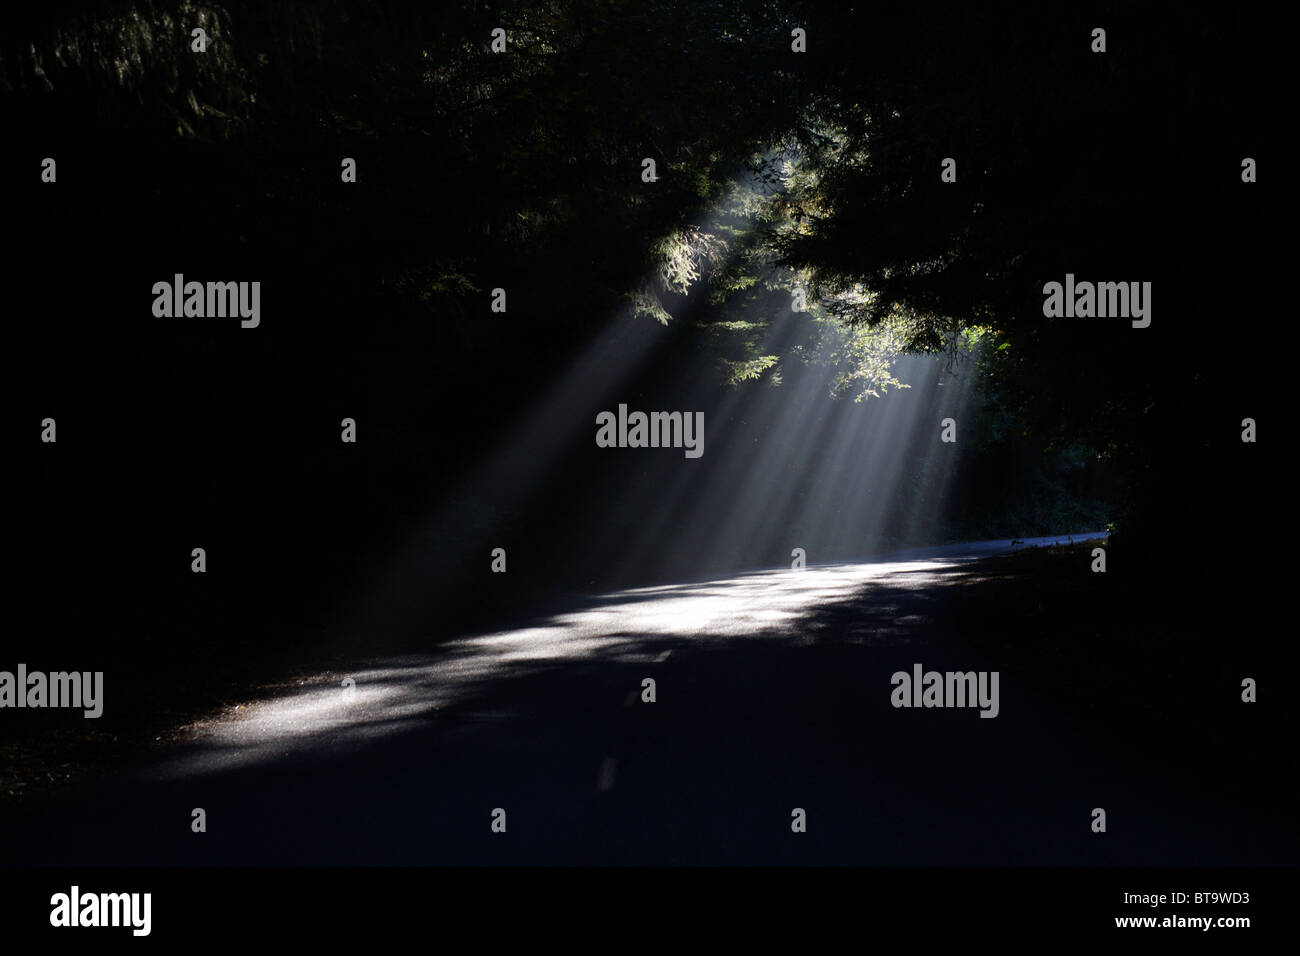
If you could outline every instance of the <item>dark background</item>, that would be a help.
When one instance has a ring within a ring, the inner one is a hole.
[[[841,212],[818,241],[788,249],[789,262],[865,276],[963,237],[957,266],[929,286],[889,288],[952,315],[1003,315],[1019,364],[999,369],[996,390],[1016,437],[972,452],[950,507],[953,529],[979,504],[1053,469],[1043,450],[1062,430],[1113,454],[1107,466],[1071,473],[1070,495],[1101,498],[1115,525],[1110,572],[1128,588],[1115,616],[1157,614],[1159,627],[1188,633],[1188,654],[1274,660],[1286,625],[1272,617],[1291,527],[1282,492],[1290,320],[1276,46],[1284,33],[1257,11],[1149,3],[1096,5],[1085,11],[909,5],[903,11],[761,3],[500,5],[226,3],[209,9],[211,52],[191,55],[174,4],[138,2],[19,10],[8,18],[3,45],[6,366],[11,624],[3,664],[127,673],[134,709],[185,686],[215,672],[243,682],[340,646],[349,652],[426,639],[561,593],[783,563],[785,553],[737,553],[706,566],[672,547],[676,528],[656,510],[656,492],[683,464],[679,450],[614,460],[593,447],[588,426],[548,421],[555,467],[498,508],[496,486],[473,487],[477,466],[533,411],[653,264],[646,237],[691,219],[730,168],[800,125],[813,104],[858,95],[880,113],[887,148],[873,178],[840,184]],[[707,461],[739,461],[745,442],[787,439],[763,434],[758,410],[784,393],[748,382],[750,416],[710,417],[730,391],[699,357],[695,304],[664,293],[675,323],[629,320],[626,343],[653,356],[604,407],[705,409]],[[1070,270],[1079,278],[1152,281],[1153,326],[1044,324],[1040,286]],[[150,286],[178,272],[191,279],[261,281],[262,323],[152,318]],[[386,580],[383,570],[427,514],[469,483],[475,495],[429,543],[416,580]],[[619,529],[662,520],[666,559],[614,574]],[[523,24],[556,45],[534,72],[527,55],[489,55],[488,34],[496,24]],[[942,156],[960,156],[962,201],[953,205],[932,173]],[[642,155],[659,155],[664,187],[645,199],[638,173]],[[812,53],[790,62],[789,25],[807,23]],[[489,575],[487,551],[508,548],[511,574]],[[1107,27],[1110,52],[1088,53],[1090,26]],[[358,158],[359,183],[339,183],[340,157]],[[1259,159],[1260,183],[1240,183],[1241,157]],[[358,420],[359,444],[338,441],[341,417]],[[58,419],[58,444],[39,443],[39,421]],[[521,208],[548,211],[535,230],[517,226]],[[42,157],[58,159],[58,184],[39,182]],[[207,548],[208,574],[190,573],[190,549]],[[493,287],[508,287],[508,313],[488,310]],[[1239,442],[1245,416],[1259,422],[1259,444]],[[988,536],[1019,534],[1007,495],[1006,521]]]

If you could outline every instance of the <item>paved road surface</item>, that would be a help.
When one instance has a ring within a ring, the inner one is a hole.
[[[569,864],[1173,864],[1278,862],[1297,859],[1294,828],[1161,777],[1134,750],[1117,747],[1054,706],[1053,685],[1061,676],[1000,655],[996,643],[930,627],[931,612],[978,557],[1011,548],[1005,541],[912,552],[870,562],[753,573],[728,579],[609,593],[512,629],[443,641],[432,654],[378,661],[350,675],[351,689],[335,675],[271,701],[253,702],[199,730],[192,744],[162,763],[0,821],[5,862],[79,864],[479,864],[518,863]],[[890,675],[915,663],[937,670],[999,670],[999,716],[981,719],[977,709],[895,709]],[[1090,832],[1091,809],[1108,808],[1108,833]],[[206,810],[207,833],[191,833],[191,810]],[[793,809],[807,811],[807,833],[791,832]],[[644,678],[655,680],[655,703],[642,702]],[[490,828],[495,808],[505,810],[505,833]]]

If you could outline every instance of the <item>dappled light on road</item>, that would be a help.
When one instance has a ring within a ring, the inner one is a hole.
[[[553,615],[529,626],[449,640],[432,653],[386,659],[345,675],[321,675],[303,689],[282,697],[244,704],[193,729],[198,749],[169,766],[172,774],[198,773],[277,758],[290,749],[352,745],[410,728],[437,717],[440,711],[475,694],[484,682],[516,679],[543,667],[582,662],[599,666],[657,661],[667,652],[684,652],[711,642],[783,641],[798,644],[811,638],[799,628],[802,621],[834,604],[871,594],[872,585],[919,589],[937,584],[940,573],[955,566],[956,558],[837,565],[803,570],[771,570],[711,581],[618,591],[588,600],[585,607]],[[502,718],[510,713],[510,694],[499,689],[495,694]],[[347,677],[356,682],[352,688],[342,686]]]

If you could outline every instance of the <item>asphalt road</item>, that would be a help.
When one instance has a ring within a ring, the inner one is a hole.
[[[324,675],[269,701],[251,701],[196,730],[191,742],[161,762],[11,813],[0,824],[5,864],[856,864],[1257,864],[1297,859],[1293,824],[1223,802],[1222,792],[1170,778],[1055,705],[1053,669],[1011,656],[991,637],[934,626],[933,612],[983,556],[1011,549],[1005,540],[908,553],[864,563],[763,571],[721,580],[625,591],[575,601],[572,610],[519,622],[518,627],[442,641],[431,653],[377,661],[348,675]],[[981,719],[978,707],[901,708],[891,705],[893,672],[925,669],[999,672],[999,715]],[[1091,831],[1094,807],[1108,810],[1107,833]],[[192,832],[193,809],[206,812],[206,833]],[[806,814],[806,833],[791,830],[796,808]],[[504,833],[492,829],[497,809],[504,810]]]

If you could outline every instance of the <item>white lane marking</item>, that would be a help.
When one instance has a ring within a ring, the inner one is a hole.
[[[613,789],[615,779],[617,763],[617,758],[609,757],[604,760],[599,770],[597,784],[597,792],[607,792]]]

